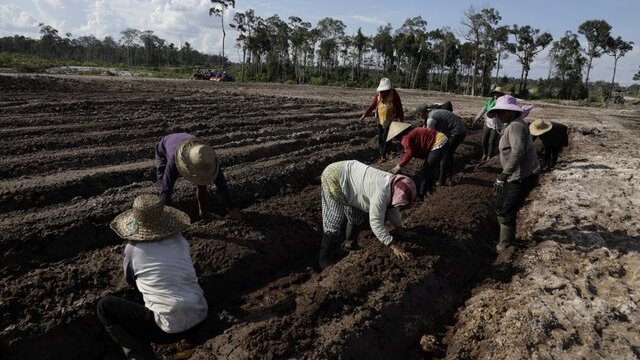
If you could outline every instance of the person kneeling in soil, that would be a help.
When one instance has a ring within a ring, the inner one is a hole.
[[[416,199],[417,193],[415,183],[407,176],[390,174],[354,160],[332,163],[326,167],[321,176],[322,188],[321,192],[323,225],[323,235],[320,248],[319,265],[323,269],[331,265],[333,257],[339,245],[340,237],[346,221],[345,248],[351,250],[357,247],[356,239],[359,231],[366,222],[368,216],[370,226],[375,236],[384,244],[390,247],[395,255],[404,260],[409,259],[409,255],[398,243],[390,233],[385,226],[385,219],[389,220],[401,236],[410,234],[403,231],[400,210],[406,209],[412,206]]]
[[[156,359],[150,343],[174,343],[185,339],[189,342],[208,315],[208,307],[194,269],[187,240],[180,233],[191,224],[188,215],[182,211],[164,205],[157,195],[145,194],[135,198],[133,208],[117,216],[110,225],[117,235],[127,241],[124,252],[124,273],[126,281],[142,293],[144,305],[114,296],[105,296],[97,302],[97,315],[108,333],[123,349],[126,356],[132,359]]]
[[[497,99],[496,104],[488,113],[488,117],[497,117],[507,126],[499,142],[500,159],[503,169],[494,186],[496,197],[496,211],[500,227],[500,237],[496,248],[499,253],[512,243],[515,239],[517,213],[528,195],[538,183],[540,167],[529,131],[529,128],[522,119],[524,109],[518,105],[514,97],[506,95]]]
[[[209,212],[207,205],[207,185],[213,181],[217,188],[217,193],[222,199],[229,211],[229,216],[238,221],[241,217],[239,210],[235,207],[223,172],[220,166],[214,150],[204,142],[187,133],[175,133],[166,136],[158,143],[155,149],[155,162],[157,179],[160,185],[160,198],[167,205],[171,205],[173,189],[177,180],[180,175],[192,183],[196,185],[196,194],[199,210],[199,216],[205,218],[216,218],[214,214]]]
[[[564,146],[568,146],[568,127],[562,124],[555,122],[549,122],[539,119],[532,122],[529,126],[530,132],[533,137],[532,139],[534,142],[538,136],[541,139],[543,146],[542,150],[543,170],[550,170],[554,168],[557,162],[558,156]]]
[[[387,158],[387,153],[386,140],[391,122],[395,120],[404,121],[404,112],[399,94],[391,85],[391,81],[387,78],[382,78],[378,87],[377,92],[370,106],[360,117],[360,121],[364,122],[366,117],[370,115],[373,110],[376,110],[375,114],[378,124],[378,137],[380,156],[380,161],[385,161]]]
[[[432,107],[423,105],[415,111],[425,120],[425,126],[443,133],[447,136],[449,146],[447,152],[442,158],[440,165],[439,177],[437,185],[446,185],[448,179],[452,178],[454,153],[466,136],[467,131],[462,118],[448,110],[442,109],[432,109]]]
[[[434,185],[434,173],[443,156],[447,153],[448,147],[448,141],[446,136],[442,133],[430,128],[420,127],[416,128],[407,123],[399,122],[392,122],[387,139],[389,141],[395,138],[399,138],[404,150],[404,154],[400,161],[391,171],[394,175],[398,173],[413,157],[425,160],[417,177],[418,193],[418,199],[424,199],[427,193],[432,193]]]

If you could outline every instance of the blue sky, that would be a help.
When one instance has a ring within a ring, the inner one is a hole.
[[[639,28],[640,0],[551,0],[515,1],[495,0],[490,2],[417,0],[376,1],[346,0],[303,1],[265,0],[236,0],[236,11],[243,11],[252,7],[262,18],[277,14],[283,19],[296,15],[314,24],[323,17],[332,17],[342,20],[347,26],[347,33],[354,33],[360,26],[365,34],[373,35],[379,25],[390,23],[396,28],[402,25],[405,19],[420,15],[428,22],[428,28],[433,29],[447,26],[456,33],[461,29],[460,21],[463,11],[471,5],[478,7],[490,6],[496,8],[503,18],[501,24],[529,25],[551,33],[556,40],[568,30],[576,31],[581,22],[590,19],[604,19],[612,25],[612,34],[637,44],[636,48],[619,62],[616,80],[625,85],[631,84],[633,74],[638,70],[640,63],[640,33]],[[70,32],[74,36],[93,34],[100,38],[111,34],[117,41],[120,37],[119,32],[128,27],[144,30],[153,30],[157,35],[179,45],[187,40],[200,51],[218,53],[221,47],[221,37],[218,20],[207,16],[211,0],[0,0],[0,36],[19,34],[38,38],[38,23],[43,22],[52,25],[63,34]],[[613,59],[606,56],[595,61],[591,79],[610,81],[613,69]],[[547,77],[548,63],[544,53],[539,55],[532,67],[530,78]],[[231,48],[235,42],[236,34],[228,30],[227,39],[227,53],[233,61],[237,59],[237,51]],[[519,76],[520,68],[511,56],[505,63],[505,72],[511,76]],[[225,16],[229,19],[234,15],[231,11]]]

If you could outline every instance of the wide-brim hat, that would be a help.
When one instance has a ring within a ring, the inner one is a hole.
[[[214,178],[218,175],[219,169],[219,163],[215,151],[203,141],[196,139],[192,139],[184,142],[176,149],[176,166],[180,174],[189,181],[197,185],[206,185],[211,183]]]
[[[144,194],[135,198],[132,209],[126,211],[118,215],[110,224],[110,228],[115,231],[118,236],[126,240],[135,241],[156,241],[181,232],[190,226],[190,221],[189,216],[185,213],[172,207],[165,206],[157,195],[149,194]]]
[[[410,123],[394,121],[390,124],[388,134],[386,139],[386,143],[387,142],[399,135],[403,132],[410,128],[412,126]]]
[[[499,94],[504,95],[506,94],[501,87],[497,86],[490,92],[493,94]]]
[[[523,113],[523,108],[517,104],[517,100],[513,96],[509,95],[504,95],[496,99],[496,103],[493,108],[488,111],[487,116],[491,118],[495,117],[495,112],[499,110],[505,110],[514,111],[519,113]]]
[[[551,130],[553,126],[554,125],[550,122],[545,121],[540,119],[538,119],[534,121],[529,125],[529,128],[531,135],[535,136],[539,136]]]
[[[382,78],[377,89],[378,92],[391,90],[392,88],[391,82],[390,79],[386,78]]]

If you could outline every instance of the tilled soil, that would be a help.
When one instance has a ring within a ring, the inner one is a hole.
[[[493,182],[500,168],[497,158],[480,166],[480,131],[473,129],[458,151],[454,186],[441,187],[424,202],[404,213],[405,225],[418,234],[404,243],[414,256],[410,261],[400,261],[367,230],[359,234],[360,249],[347,254],[334,266],[321,272],[316,266],[321,232],[319,176],[326,164],[352,158],[371,164],[376,158],[375,127],[356,121],[373,96],[370,90],[306,86],[227,84],[193,81],[37,76],[0,76],[0,280],[0,351],[4,359],[121,359],[123,354],[104,331],[95,314],[96,300],[107,294],[142,300],[122,279],[122,244],[107,226],[116,214],[130,207],[135,195],[157,191],[153,166],[153,147],[163,134],[186,130],[214,145],[244,220],[197,221],[185,234],[190,243],[194,263],[211,312],[199,336],[192,359],[315,358],[387,359],[392,358],[491,357],[480,350],[494,343],[468,343],[463,331],[491,306],[473,307],[474,294],[511,281],[523,250],[517,247],[496,260],[493,248],[498,229],[491,207]],[[454,100],[455,110],[469,120],[481,105],[481,99],[404,90],[400,91],[407,111],[421,103]],[[176,206],[188,212],[195,221],[195,195],[192,186],[181,179],[175,190]],[[159,356],[176,352],[175,345],[157,346]],[[542,114],[551,114],[562,107],[538,104]],[[563,272],[562,258],[555,257],[549,265]],[[374,165],[389,170],[396,159]],[[213,197],[217,214],[226,215],[218,200]],[[507,256],[515,265],[498,265]],[[499,352],[506,358],[517,351]],[[410,167],[415,171],[420,164],[414,160]],[[495,310],[497,320],[505,311]],[[456,309],[469,299],[467,308]]]

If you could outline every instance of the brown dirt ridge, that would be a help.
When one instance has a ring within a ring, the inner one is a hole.
[[[404,244],[414,257],[405,263],[397,259],[366,230],[359,238],[361,249],[348,253],[334,266],[320,273],[316,264],[322,228],[318,177],[328,163],[352,158],[372,164],[376,157],[374,124],[361,125],[356,119],[369,102],[374,90],[267,84],[239,84],[173,80],[9,75],[0,77],[0,353],[2,359],[120,359],[124,356],[103,329],[94,312],[97,299],[108,294],[141,300],[124,282],[121,268],[122,244],[106,225],[116,214],[130,207],[135,195],[156,191],[152,149],[162,135],[185,130],[209,142],[215,147],[245,221],[198,221],[185,233],[211,312],[191,359],[317,359],[532,358],[554,358],[564,354],[607,354],[603,349],[616,348],[621,359],[639,352],[638,330],[637,211],[624,219],[637,230],[610,227],[617,217],[617,207],[639,205],[632,196],[625,204],[620,196],[638,191],[636,153],[613,160],[592,161],[598,154],[579,155],[599,144],[598,132],[637,132],[638,113],[604,110],[595,117],[592,110],[537,104],[540,117],[569,116],[601,123],[573,123],[571,148],[565,153],[560,169],[546,176],[523,211],[519,234],[525,241],[498,259],[493,251],[498,227],[492,209],[492,184],[500,170],[498,159],[479,164],[481,131],[474,128],[458,150],[454,185],[440,188],[423,203],[404,213],[405,225],[420,235]],[[616,197],[607,197],[611,210],[558,218],[568,206],[585,211],[584,203],[603,201],[596,196],[576,202],[571,183],[593,188],[591,172],[604,172],[621,183]],[[408,111],[420,103],[453,100],[455,111],[469,120],[481,105],[483,99],[399,89]],[[179,180],[175,192],[176,206],[195,216],[195,201],[191,185]],[[565,206],[552,207],[543,189],[550,185],[563,187]],[[534,331],[514,321],[541,328],[532,341],[515,341],[514,332]],[[534,307],[526,301],[543,295],[548,308]],[[177,349],[173,346],[157,346],[158,355],[169,355]],[[395,159],[375,166],[388,170],[395,165]],[[565,310],[570,301],[576,314]],[[620,121],[617,127],[601,120]],[[215,198],[219,215],[225,212]]]

